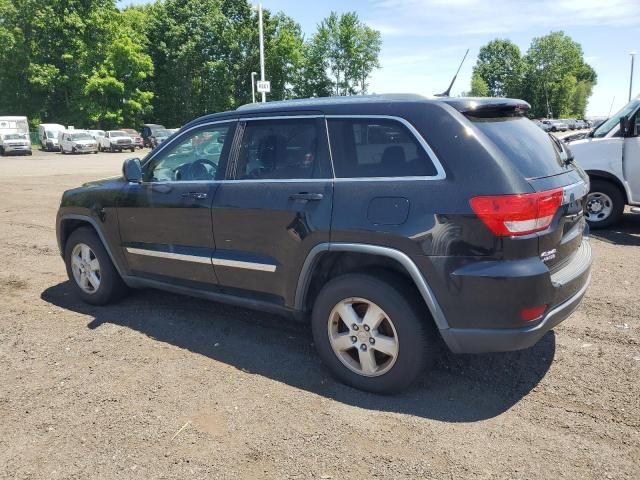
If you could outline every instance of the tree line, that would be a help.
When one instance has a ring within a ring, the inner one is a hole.
[[[251,72],[259,70],[259,45],[257,15],[248,0],[158,0],[148,4],[118,9],[114,0],[0,0],[0,100],[0,113],[28,115],[32,124],[51,122],[88,127],[112,128],[122,126],[139,127],[143,122],[154,121],[175,127],[204,113],[228,110],[251,101]],[[318,24],[316,32],[308,38],[303,35],[300,25],[284,13],[265,10],[263,14],[266,78],[272,82],[268,100],[366,93],[371,72],[379,67],[380,33],[364,24],[355,12],[339,15],[332,13]]]
[[[496,39],[481,47],[472,75],[470,95],[477,96],[509,97],[520,98],[529,102],[532,107],[530,115],[537,118],[547,117],[564,118],[569,117],[584,118],[588,100],[597,81],[597,75],[593,68],[585,62],[581,46],[560,30],[541,37],[534,38],[527,52],[523,55],[517,45],[506,39]]]

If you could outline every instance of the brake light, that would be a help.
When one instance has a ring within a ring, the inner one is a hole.
[[[524,235],[544,230],[549,226],[562,202],[563,198],[563,188],[527,194],[484,196],[473,197],[470,201],[472,209],[488,228],[497,236],[515,236]]]

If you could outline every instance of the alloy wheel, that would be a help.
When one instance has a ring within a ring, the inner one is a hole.
[[[389,317],[378,305],[364,298],[347,298],[338,303],[333,309],[329,316],[328,323],[328,335],[333,352],[344,365],[352,371],[362,376],[373,377],[383,375],[391,369],[397,360],[399,349],[398,337],[395,326]]]
[[[83,243],[79,243],[73,247],[71,255],[71,266],[74,279],[80,288],[85,292],[89,294],[93,294],[100,288],[101,278],[100,264],[95,254],[89,246]]]

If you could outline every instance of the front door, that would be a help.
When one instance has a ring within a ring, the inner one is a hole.
[[[237,154],[229,168],[230,178],[220,184],[213,205],[213,226],[216,245],[213,261],[220,286],[228,293],[246,295],[287,305],[291,303],[301,266],[309,251],[317,243],[328,242],[331,218],[333,185],[324,119],[320,116],[303,116],[295,118],[269,118],[240,121],[237,134],[239,141]]]
[[[143,183],[127,185],[119,203],[118,210],[122,247],[132,274],[161,281],[165,280],[196,288],[209,288],[217,283],[211,261],[211,257],[215,247],[212,231],[211,206],[218,185],[215,180],[224,175],[228,155],[236,122],[228,122],[214,123],[188,130],[154,154],[143,166]]]
[[[636,204],[640,203],[640,112],[639,110],[631,120],[632,129],[630,135],[624,139],[623,154],[623,162],[624,176],[630,188],[632,197],[631,202]]]

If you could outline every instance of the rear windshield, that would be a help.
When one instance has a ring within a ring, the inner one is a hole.
[[[542,130],[527,118],[521,117],[479,118],[469,117],[476,127],[490,139],[515,165],[518,170],[527,178],[534,178],[550,176],[565,172],[569,167],[565,165],[557,145],[552,140],[547,133]]]

